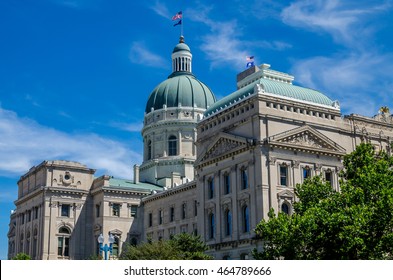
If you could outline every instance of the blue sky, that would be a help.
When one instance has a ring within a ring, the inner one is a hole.
[[[183,24],[185,39],[193,54],[193,73],[221,98],[236,89],[236,74],[244,70],[247,56],[254,55],[256,64],[269,63],[273,69],[295,75],[295,84],[320,90],[332,99],[340,101],[343,114],[356,113],[372,117],[382,105],[393,109],[393,1],[375,1],[303,0],[285,1],[263,0],[190,1],[68,0],[1,0],[0,5],[0,188],[0,259],[6,259],[9,215],[17,195],[17,179],[31,167],[45,160],[60,159],[77,161],[97,170],[96,175],[108,174],[123,178],[132,178],[132,165],[142,162],[142,142],[140,134],[146,101],[153,88],[171,73],[170,55],[180,35],[180,26],[173,27],[172,16],[181,9],[184,15]]]

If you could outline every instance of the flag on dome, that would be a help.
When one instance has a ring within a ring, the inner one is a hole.
[[[182,24],[182,20],[180,19],[178,22],[173,25],[174,26],[181,25]]]
[[[177,14],[172,17],[173,22],[174,20],[178,20],[182,18],[182,11],[179,11]]]

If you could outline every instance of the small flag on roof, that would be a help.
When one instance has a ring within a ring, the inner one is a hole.
[[[254,56],[246,56],[246,62],[247,60],[246,68],[248,68],[254,66]]]
[[[172,17],[173,22],[175,20],[177,20],[182,19],[182,11],[179,11],[177,14]]]

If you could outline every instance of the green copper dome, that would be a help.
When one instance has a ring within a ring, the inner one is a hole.
[[[180,43],[176,45],[172,53],[175,53],[181,51],[186,51],[190,52],[190,49],[188,45],[184,43]]]
[[[149,113],[153,107],[155,110],[162,109],[166,104],[166,107],[194,107],[206,109],[214,103],[216,99],[210,88],[200,81],[192,74],[188,72],[175,72],[167,78],[169,79],[162,82],[153,90],[148,99],[145,112]]]

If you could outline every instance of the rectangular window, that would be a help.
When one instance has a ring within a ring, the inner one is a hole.
[[[96,217],[100,217],[100,206],[98,203],[96,206]]]
[[[241,172],[241,188],[243,189],[247,189],[248,187],[248,182],[247,169],[242,169]]]
[[[176,208],[172,207],[170,209],[170,222],[173,222],[175,218],[175,209]]]
[[[137,212],[138,206],[136,205],[131,205],[131,217],[136,217],[137,216]]]
[[[30,209],[27,213],[27,222],[30,222],[31,220],[32,215],[30,214],[32,214]]]
[[[158,223],[161,224],[163,223],[163,211],[161,210],[159,210],[158,215]]]
[[[34,219],[38,219],[38,213],[39,209],[40,208],[36,207],[34,209]]]
[[[24,214],[23,212],[20,216],[21,225],[22,224],[24,224]]]
[[[208,199],[212,199],[214,196],[214,181],[213,179],[209,179],[208,182]]]
[[[120,204],[116,203],[113,203],[112,206],[112,216],[115,216],[120,217]]]
[[[69,255],[69,237],[60,236],[62,237],[58,237],[58,255],[60,256],[64,256],[68,257]]]
[[[287,186],[287,166],[283,165],[280,165],[280,185],[283,186]]]
[[[196,217],[197,216],[197,212],[199,211],[197,211],[198,205],[198,203],[195,199],[194,204],[194,216]]]
[[[304,180],[311,177],[311,169],[308,167],[304,167],[302,168],[303,178]]]
[[[152,227],[153,222],[152,213],[149,213],[149,227]]]
[[[225,174],[224,177],[224,194],[229,194],[231,191],[230,180],[230,176],[229,174]]]
[[[188,204],[184,203],[182,205],[182,219],[186,219],[187,205]]]
[[[61,216],[64,217],[69,217],[70,213],[70,205],[66,204],[62,204],[61,207]]]
[[[332,172],[330,170],[326,170],[325,173],[325,181],[328,182],[332,187],[333,181]]]

